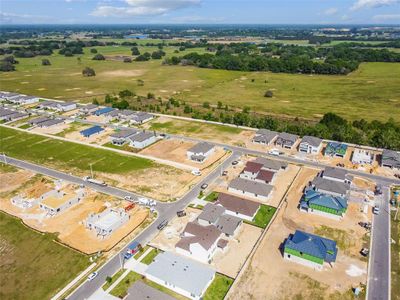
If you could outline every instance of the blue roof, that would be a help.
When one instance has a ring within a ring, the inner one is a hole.
[[[308,205],[313,204],[326,207],[329,208],[340,211],[340,210],[347,209],[348,204],[346,199],[342,197],[321,193],[314,190],[307,190],[301,202],[306,202]]]
[[[337,251],[336,243],[335,241],[311,234],[298,230],[294,234],[289,236],[289,238],[285,241],[284,248],[288,248],[322,259],[327,262],[332,262],[336,261]]]
[[[106,107],[104,108],[103,108],[96,110],[93,114],[97,115],[97,116],[113,111],[114,109],[110,107]]]
[[[104,130],[103,128],[97,125],[95,126],[94,126],[90,128],[80,131],[80,134],[86,137],[88,137],[92,135],[93,134],[100,132]]]
[[[348,146],[347,144],[335,142],[329,142],[327,145],[326,150],[325,150],[328,154],[333,153],[345,154],[347,150]]]

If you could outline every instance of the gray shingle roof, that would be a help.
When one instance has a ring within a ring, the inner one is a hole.
[[[348,184],[336,181],[325,179],[321,177],[317,177],[312,181],[312,185],[314,185],[316,189],[323,190],[321,191],[326,191],[343,195],[345,195],[350,188],[350,185]]]
[[[218,219],[225,211],[225,210],[223,207],[209,203],[207,203],[204,207],[202,212],[198,217],[198,219],[213,223],[214,224]]]
[[[223,206],[225,209],[236,213],[237,212],[244,215],[251,217],[257,212],[260,206],[260,204],[256,202],[238,197],[233,195],[223,193],[219,193],[218,198],[218,199],[215,203],[215,204]],[[249,181],[252,182],[254,181]],[[266,184],[261,184],[264,185]]]
[[[155,133],[149,132],[141,132],[137,134],[136,134],[129,138],[131,141],[136,142],[142,142],[156,135],[153,134]]]
[[[289,165],[285,162],[276,160],[269,159],[262,157],[257,157],[255,161],[253,162],[257,163],[262,164],[264,168],[269,169],[276,171],[280,170],[281,168],[285,168]]]
[[[149,286],[140,280],[138,280],[134,282],[134,283],[128,290],[128,294],[126,298],[124,299],[129,300],[176,300],[176,299],[169,295],[154,288]]]
[[[280,132],[282,133],[279,133],[278,139],[285,141],[286,141],[290,142],[294,144],[297,140],[299,137],[300,136],[284,132]]]
[[[188,152],[192,152],[196,154],[202,154],[206,153],[215,147],[214,146],[214,145],[204,142],[199,142],[201,143],[198,143],[189,149]]]
[[[391,150],[384,149],[382,155],[382,164],[393,167],[400,168],[400,152],[398,152]]]
[[[304,136],[301,141],[301,143],[306,143],[314,147],[319,147],[323,140],[317,137],[309,136]]]
[[[232,235],[233,235],[235,231],[239,226],[242,222],[242,219],[241,219],[237,217],[225,214],[219,218],[217,223],[216,226],[219,230],[225,234]]]
[[[124,130],[117,131],[111,134],[110,137],[115,138],[127,138],[139,132],[135,129],[122,129]]]
[[[188,222],[183,232],[184,233],[188,233],[193,236],[186,236],[182,238],[175,246],[183,249],[190,250],[190,245],[198,243],[200,245],[206,250],[209,250],[213,244],[217,241],[221,234],[221,231],[216,228],[216,226],[212,225],[203,226],[195,222]]]
[[[272,190],[272,185],[256,182],[254,181],[241,178],[237,178],[233,180],[232,180],[228,187],[258,195],[267,197],[270,193]]]
[[[344,181],[346,178],[347,171],[344,169],[337,168],[331,167],[326,167],[324,171],[323,172],[323,177],[329,177],[339,179]]]
[[[209,283],[214,277],[215,271],[207,266],[185,257],[168,252],[164,252],[157,255],[154,262],[147,267],[146,273],[159,279],[182,289],[194,295],[201,295],[203,291]]]
[[[269,143],[273,141],[278,135],[278,133],[274,131],[272,131],[265,129],[260,129],[256,132],[256,136],[253,139],[254,142],[262,142]]]

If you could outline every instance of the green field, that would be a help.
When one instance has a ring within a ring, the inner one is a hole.
[[[116,174],[138,171],[157,166],[149,160],[131,156],[127,156],[110,151],[105,150],[79,144],[49,138],[4,127],[0,127],[0,151],[5,153],[10,156],[48,166],[57,166],[63,169],[85,171],[91,170],[89,164],[92,164],[94,171]]]
[[[89,266],[89,259],[83,255],[58,244],[52,240],[56,237],[51,234],[41,234],[27,228],[17,219],[0,212],[0,237],[1,257],[0,272],[1,276],[0,285],[0,299],[48,299],[65,286],[70,281],[82,271]]]
[[[206,101],[215,104],[219,101],[230,106],[242,108],[247,105],[254,111],[272,114],[295,116],[313,119],[318,118],[326,112],[334,112],[349,119],[356,119],[362,117],[368,120],[376,119],[385,121],[390,117],[397,118],[400,105],[400,63],[363,63],[358,70],[347,76],[280,74],[264,72],[246,72],[205,69],[188,66],[162,66],[162,60],[126,63],[115,61],[93,61],[89,48],[84,48],[85,54],[80,56],[80,61],[76,57],[66,57],[56,54],[49,57],[52,66],[40,66],[42,57],[28,58],[18,58],[17,72],[2,73],[0,81],[3,90],[17,91],[52,98],[90,102],[95,97],[102,101],[104,94],[127,89],[134,90],[137,94],[144,95],[151,92],[160,97],[167,98],[171,96],[190,103],[200,104]],[[130,55],[130,47],[118,46],[97,47],[99,53],[106,55]],[[178,54],[172,54],[176,47],[164,47],[167,56],[184,54],[196,51],[200,53],[205,49],[188,49]],[[94,67],[97,77],[83,78],[80,71],[87,66]],[[266,90],[274,90],[274,98],[262,97]],[[140,52],[153,51],[157,48],[140,46]],[[143,86],[138,85],[137,79],[145,81]]]
[[[150,265],[153,261],[153,260],[160,252],[161,251],[155,248],[153,248],[145,257],[141,259],[141,262],[147,265]]]
[[[256,226],[262,228],[266,228],[266,227],[269,223],[271,220],[273,216],[276,211],[276,208],[274,207],[262,204],[259,210],[251,223],[247,221],[245,222]]]

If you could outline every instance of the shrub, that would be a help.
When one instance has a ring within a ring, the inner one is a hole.
[[[105,57],[101,54],[97,54],[91,59],[96,60],[105,60]]]
[[[89,67],[84,67],[86,68],[82,70],[82,75],[85,77],[89,77],[96,76],[95,70]]]
[[[43,66],[47,66],[51,65],[50,61],[47,59],[42,59],[42,64]]]
[[[265,92],[264,97],[268,97],[269,98],[273,97],[273,92],[270,90],[269,90]]]

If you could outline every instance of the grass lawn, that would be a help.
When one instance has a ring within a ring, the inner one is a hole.
[[[107,290],[119,277],[123,274],[125,270],[124,269],[120,269],[119,271],[115,273],[111,278],[110,276],[111,280],[107,281],[106,279],[106,282],[102,287],[103,290]]]
[[[146,159],[128,156],[105,150],[79,144],[53,139],[8,128],[0,127],[0,151],[5,153],[10,156],[44,165],[53,166],[55,165],[64,169],[77,169],[83,171],[89,171],[92,162],[94,171],[118,174],[142,170],[147,168],[156,167],[154,163]]]
[[[397,118],[396,108],[400,106],[400,92],[397,87],[400,83],[400,63],[363,63],[358,70],[347,76],[289,74],[262,72],[245,72],[199,68],[192,66],[162,66],[162,60],[151,60],[147,62],[139,62],[125,63],[117,61],[94,61],[89,48],[85,48],[83,55],[68,57],[56,54],[49,56],[52,66],[41,66],[42,57],[26,58],[18,58],[19,63],[16,67],[17,71],[3,73],[0,79],[1,89],[63,100],[78,100],[82,102],[91,102],[94,97],[103,100],[106,93],[116,93],[124,89],[134,90],[138,95],[145,95],[149,92],[166,99],[172,96],[187,103],[199,105],[206,101],[215,105],[219,101],[232,107],[242,108],[247,105],[254,111],[282,115],[298,116],[313,119],[329,111],[339,114],[349,119],[357,119],[362,117],[368,120],[386,120],[390,117]],[[99,53],[106,55],[130,55],[130,47],[126,46],[95,47]],[[188,49],[181,53],[173,54],[176,47],[163,47],[168,56],[182,55],[192,52],[203,53],[204,49]],[[96,77],[84,78],[81,72],[85,66],[95,68]],[[275,96],[267,99],[263,96],[266,90],[273,90]],[[139,46],[140,51],[154,51],[155,47]],[[303,43],[308,41],[291,41],[291,43]],[[143,85],[138,84],[139,79],[144,81]]]
[[[217,272],[213,281],[206,291],[203,298],[205,300],[223,300],[229,289],[233,283],[233,279],[221,274],[218,273]]]
[[[138,260],[142,255],[149,247],[147,244],[146,246],[142,248],[134,255],[134,259]]]
[[[228,126],[201,123],[197,122],[193,122],[181,120],[175,120],[161,123],[156,120],[152,122],[151,121],[150,130],[163,131],[167,132],[171,134],[186,134],[201,133],[205,131],[215,132],[219,133],[238,134],[242,131],[242,129]]]
[[[177,293],[149,280],[145,278],[141,275],[132,271],[128,273],[128,275],[111,291],[111,295],[122,298],[126,296],[129,288],[132,284],[138,280],[142,281],[146,284],[179,300],[187,300],[187,298]]]
[[[261,204],[261,206],[259,210],[254,218],[252,222],[245,221],[245,223],[251,224],[261,228],[266,228],[273,216],[276,211],[276,208],[268,205]]]
[[[82,130],[90,127],[90,125],[83,124],[78,122],[73,122],[69,124],[69,127],[60,132],[55,135],[57,136],[64,137],[68,134],[76,131],[80,131]]]
[[[145,257],[141,259],[141,262],[147,265],[150,265],[153,261],[153,260],[161,251],[159,249],[153,248]]]
[[[205,197],[204,200],[210,202],[215,202],[218,198],[219,193],[214,191],[212,192]]]
[[[0,212],[1,252],[0,277],[0,299],[48,299],[61,289],[76,276],[82,271],[90,265],[88,257],[84,255],[69,249],[54,242],[55,235],[51,234],[41,234],[26,227],[17,219]]]
[[[18,127],[19,128],[23,129],[27,129],[31,127],[31,125],[27,123],[25,124],[24,124]]]
[[[391,237],[396,242],[391,244],[391,300],[400,300],[400,220],[398,215],[396,222],[394,219],[395,212],[392,212],[391,217],[392,215],[391,222]]]

